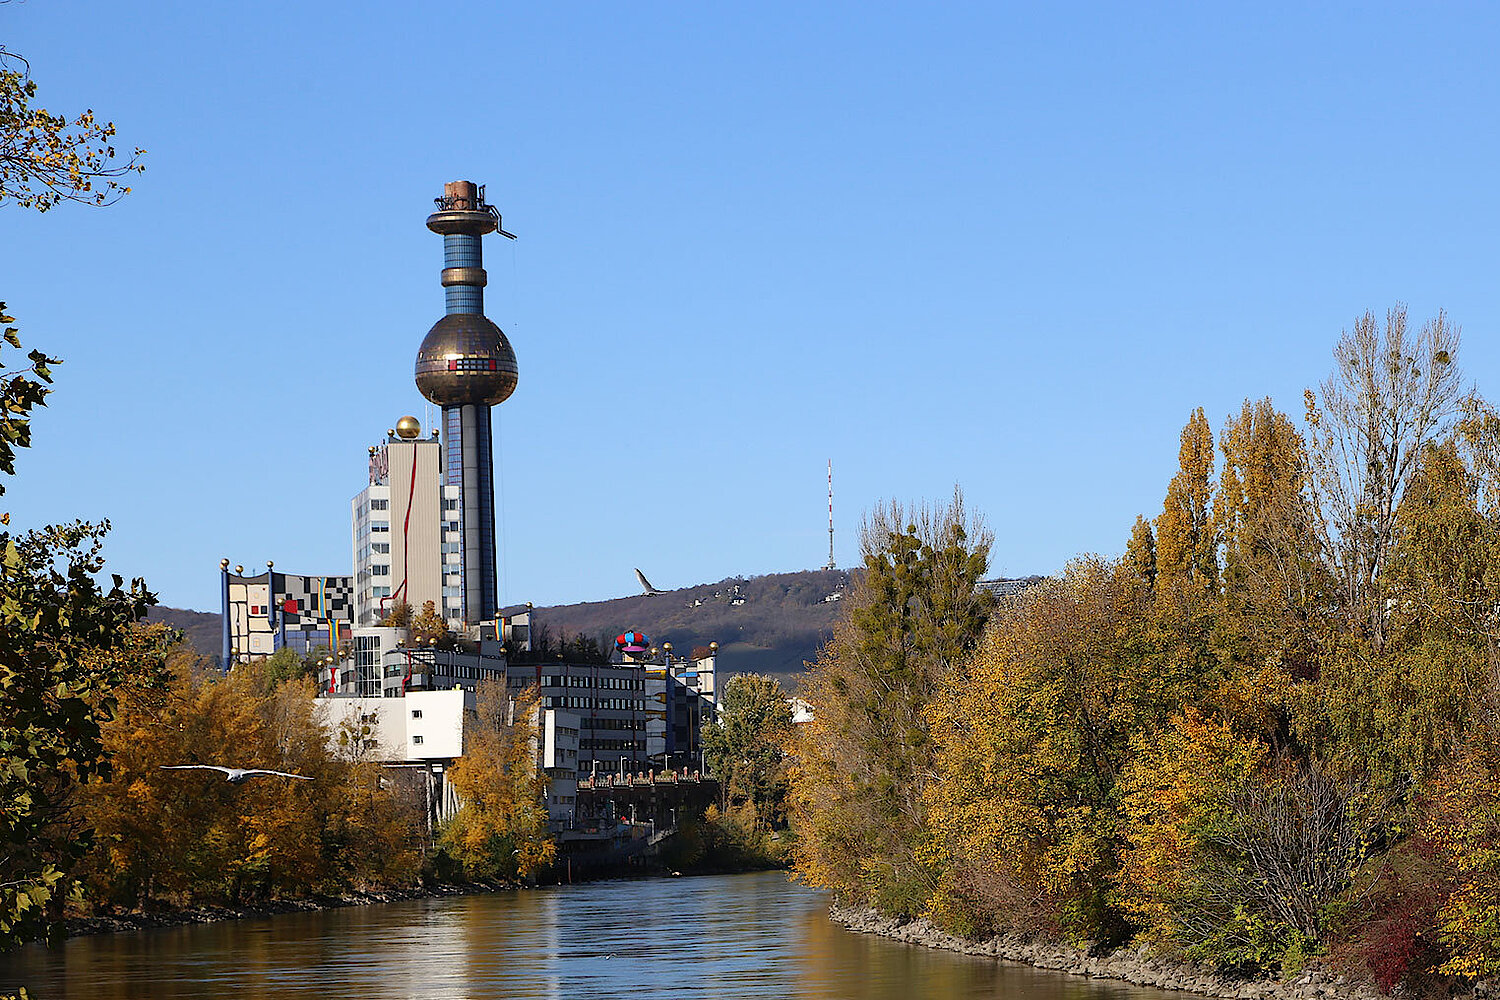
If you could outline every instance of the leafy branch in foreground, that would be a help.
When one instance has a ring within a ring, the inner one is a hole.
[[[25,58],[0,46],[0,205],[12,200],[21,207],[44,212],[65,200],[98,207],[111,204],[132,190],[122,179],[145,169],[139,158],[146,152],[138,147],[121,163],[113,142],[117,131],[113,122],[100,122],[91,109],[70,118],[32,105],[37,89]]]

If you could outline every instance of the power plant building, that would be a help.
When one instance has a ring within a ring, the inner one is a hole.
[[[305,656],[320,648],[332,650],[349,641],[354,600],[352,580],[349,576],[309,576],[276,572],[270,561],[264,573],[246,576],[243,565],[231,568],[226,558],[220,562],[221,579],[223,663],[227,665],[242,659],[267,657],[285,647]]]

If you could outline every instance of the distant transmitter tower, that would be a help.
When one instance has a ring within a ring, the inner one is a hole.
[[[425,225],[444,239],[444,266],[440,276],[446,299],[446,315],[433,326],[420,345],[415,364],[415,382],[426,399],[442,407],[443,482],[458,486],[461,499],[462,599],[465,624],[493,620],[498,612],[491,420],[490,408],[509,398],[517,385],[518,371],[515,354],[505,334],[483,314],[483,291],[488,279],[482,265],[482,236],[493,231],[514,240],[515,236],[502,230],[499,212],[485,202],[484,188],[466,180],[447,183]]]
[[[824,570],[836,570],[836,564],[834,548],[833,490],[833,483],[831,458],[828,463],[828,480],[829,546],[829,560]]]

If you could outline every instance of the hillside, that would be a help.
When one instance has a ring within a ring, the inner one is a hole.
[[[222,656],[222,618],[220,614],[157,606],[148,610],[147,620],[153,622],[163,622],[183,632],[186,642],[201,655],[216,657]]]
[[[721,649],[720,669],[732,673],[757,672],[786,676],[800,673],[805,661],[815,660],[819,646],[829,637],[840,607],[836,596],[848,590],[849,572],[820,570],[727,579],[650,596],[639,595],[604,601],[540,608],[534,611],[538,629],[547,629],[554,639],[566,633],[598,638],[604,648],[612,647],[614,636],[630,628],[644,632],[656,642],[670,641],[685,656],[693,647],[719,641]]]
[[[850,572],[817,570],[749,577],[735,577],[649,596],[637,595],[602,601],[538,608],[534,612],[539,638],[543,629],[555,643],[563,637],[580,634],[598,640],[602,650],[612,649],[614,636],[631,629],[642,631],[657,642],[671,641],[676,652],[686,656],[695,647],[718,641],[721,648],[720,670],[731,673],[757,672],[778,675],[789,681],[802,671],[805,662],[814,660],[822,643],[830,636],[841,606],[838,597],[849,588]],[[188,642],[201,654],[218,657],[221,649],[221,617],[217,614],[156,606],[148,615],[150,621],[164,621],[183,631]],[[992,581],[990,585],[1027,584],[1034,579]]]

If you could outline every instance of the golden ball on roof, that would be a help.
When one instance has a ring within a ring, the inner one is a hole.
[[[407,415],[400,418],[397,422],[395,428],[395,435],[402,439],[409,440],[417,438],[421,432],[420,422],[413,416]]]

